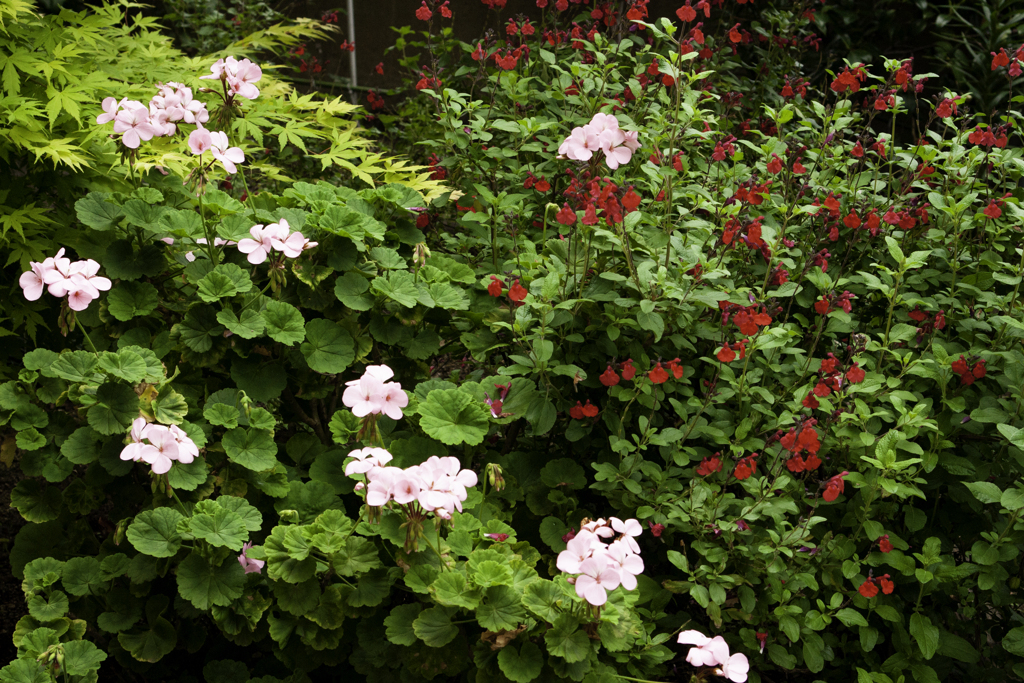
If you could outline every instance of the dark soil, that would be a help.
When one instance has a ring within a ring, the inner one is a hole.
[[[13,488],[22,477],[19,467],[8,468],[0,463],[0,667],[4,666],[15,657],[16,652],[12,641],[13,632],[19,619],[26,614],[26,607],[20,581],[13,576],[9,560],[9,554],[18,531],[25,522],[14,508],[10,506],[10,495]]]

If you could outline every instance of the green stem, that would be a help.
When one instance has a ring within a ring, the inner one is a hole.
[[[75,315],[75,322],[79,329],[80,329],[84,336],[88,346],[93,353],[99,358],[99,354],[91,339],[89,335],[82,324],[79,318]]]

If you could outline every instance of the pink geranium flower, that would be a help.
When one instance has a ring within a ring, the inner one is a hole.
[[[30,270],[23,273],[19,279],[19,284],[23,290],[24,297],[30,301],[36,301],[41,297],[45,282],[45,277],[48,271],[45,267],[43,263],[30,262]],[[46,260],[52,263],[52,258]]]
[[[627,590],[634,590],[638,584],[636,577],[644,571],[644,565],[640,556],[631,552],[625,544],[624,539],[611,544],[608,548],[606,560],[609,566],[619,572],[622,586]]]
[[[402,408],[408,406],[409,401],[408,397],[402,389],[400,383],[390,382],[383,385],[384,392],[380,397],[380,407],[382,412],[389,417],[395,420],[400,420],[403,416]]]
[[[356,417],[364,417],[370,414],[380,413],[383,409],[383,403],[387,394],[384,383],[372,376],[364,375],[356,385],[347,387],[343,394],[343,402],[345,406],[350,408]]]
[[[691,644],[696,646],[689,650],[685,660],[694,666],[717,666],[729,660],[729,646],[721,636],[710,638],[695,630],[689,630],[679,633],[678,642],[682,644]]]
[[[621,582],[620,574],[607,563],[604,558],[592,557],[583,562],[580,566],[581,575],[576,578],[575,585],[576,593],[590,604],[596,606],[602,606],[607,600],[607,591],[613,590],[619,586]]]
[[[265,227],[261,224],[256,224],[249,231],[252,238],[246,238],[239,240],[237,247],[241,253],[248,254],[247,259],[251,264],[257,265],[263,263],[268,257],[273,248],[272,238],[277,234],[275,230],[266,231]]]
[[[582,161],[588,161],[593,155],[593,153],[601,148],[600,140],[598,136],[585,127],[577,127],[571,132],[570,136],[565,139],[559,148],[559,154],[573,160]]]
[[[274,238],[272,241],[274,248],[290,258],[295,258],[301,255],[302,251],[316,247],[318,243],[305,238],[301,232],[291,232],[285,239]]]
[[[102,125],[114,120],[121,108],[126,101],[126,97],[118,100],[112,97],[108,97],[103,100],[101,104],[104,113],[97,116],[96,123]]]
[[[130,432],[131,441],[122,451],[120,455],[120,459],[125,460],[139,461],[141,458],[146,445],[143,441],[148,423],[144,417],[138,417],[133,422]]]
[[[559,570],[568,574],[576,574],[580,572],[582,563],[592,556],[595,544],[599,544],[595,535],[588,531],[582,530],[573,539],[568,542],[567,548],[558,555],[556,565]]]
[[[622,539],[633,553],[640,554],[640,547],[634,539],[642,534],[643,528],[641,524],[635,519],[631,519],[624,521],[612,516],[610,519],[612,529],[616,532],[622,535]]]
[[[147,141],[161,134],[161,129],[150,122],[149,110],[139,103],[126,102],[125,108],[115,114],[113,132],[122,134],[122,143],[131,150],[139,147],[142,141]]]
[[[242,552],[238,557],[239,562],[243,568],[245,574],[254,573],[260,573],[265,564],[265,561],[258,560],[247,558],[246,551],[252,547],[253,543],[249,542],[243,545]]]
[[[722,676],[727,678],[735,683],[743,683],[748,679],[749,666],[749,662],[746,656],[741,653],[731,654],[721,666],[715,670],[716,675]]]
[[[235,164],[242,163],[245,159],[243,151],[238,147],[229,147],[229,142],[226,133],[218,131],[210,133],[212,144],[211,150],[214,158],[220,162],[226,171],[230,174],[234,174],[237,170]]]
[[[212,148],[213,142],[210,132],[203,128],[197,128],[190,133],[188,140],[188,145],[193,155],[200,155]]]
[[[145,438],[151,443],[143,449],[141,459],[152,466],[152,471],[157,474],[163,474],[169,471],[173,461],[178,459],[179,453],[179,446],[175,436],[166,426],[152,424],[145,431]]]
[[[355,450],[349,453],[349,457],[356,458],[346,466],[344,471],[347,476],[368,472],[375,467],[382,467],[392,460],[393,456],[386,450],[382,448],[371,447]]]

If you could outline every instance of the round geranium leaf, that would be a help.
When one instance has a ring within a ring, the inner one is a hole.
[[[342,372],[351,364],[355,357],[355,344],[349,332],[336,323],[323,319],[317,319],[305,324],[305,342],[299,347],[311,370],[325,374],[337,374]]]
[[[245,580],[244,569],[232,557],[219,566],[213,565],[198,552],[194,551],[178,566],[177,579],[178,589],[182,597],[190,601],[197,609],[206,610],[215,605],[226,606],[241,595]]]
[[[420,404],[418,410],[421,416],[420,425],[427,435],[438,440],[447,445],[467,444],[473,446],[481,443],[487,434],[489,426],[489,412],[485,405],[475,401],[472,396],[457,389],[433,390]]]
[[[177,552],[181,545],[182,539],[176,528],[178,522],[183,519],[183,515],[174,509],[165,507],[143,512],[136,516],[127,531],[127,537],[130,543],[141,553],[155,557],[171,557]]]

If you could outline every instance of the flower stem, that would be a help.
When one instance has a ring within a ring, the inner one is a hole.
[[[86,331],[79,318],[76,315],[75,322],[83,334],[89,348],[98,358],[99,354],[87,331]]]

